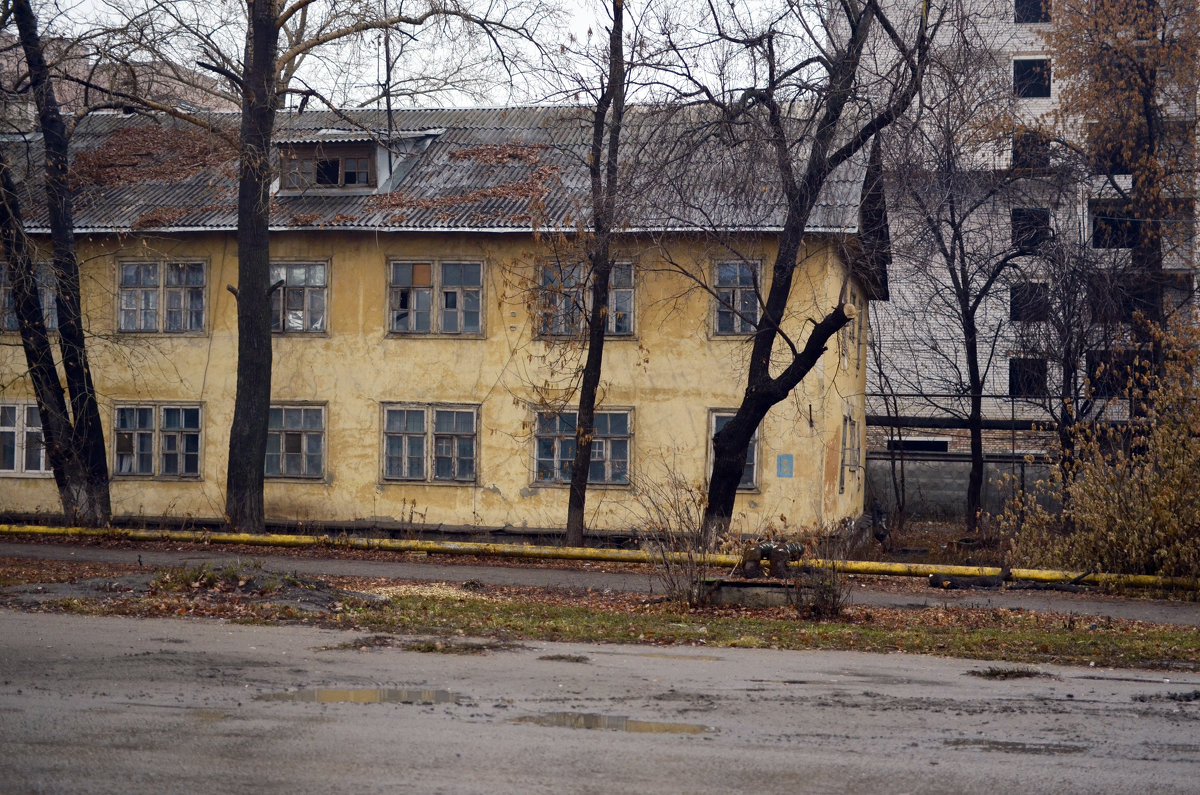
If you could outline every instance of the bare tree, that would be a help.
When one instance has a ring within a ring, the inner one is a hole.
[[[87,352],[81,306],[79,272],[73,225],[73,197],[69,174],[69,126],[60,111],[42,37],[29,0],[12,0],[7,10],[17,28],[30,91],[35,102],[42,143],[44,173],[43,187],[50,228],[51,268],[54,286],[60,355],[66,390],[59,378],[41,306],[33,252],[25,232],[16,184],[9,159],[0,159],[0,194],[3,200],[0,212],[0,235],[13,277],[14,307],[40,415],[47,458],[53,471],[67,521],[92,526],[106,525],[111,515],[106,448]]]
[[[758,305],[752,313],[736,307],[739,318],[754,325],[743,399],[734,416],[713,438],[714,462],[704,523],[714,531],[728,526],[752,437],[769,410],[787,397],[817,363],[831,338],[856,315],[844,292],[836,306],[805,324],[805,338],[794,338],[784,331],[808,222],[824,186],[838,167],[868,150],[873,138],[898,119],[918,92],[926,67],[931,34],[940,25],[941,15],[923,1],[910,19],[896,17],[874,0],[861,3],[795,3],[746,9],[709,5],[703,23],[704,32],[682,26],[668,31],[676,57],[673,77],[689,100],[714,108],[721,118],[720,133],[765,155],[784,219],[769,282],[754,286]]]
[[[1023,401],[1039,408],[1057,433],[1059,460],[1068,465],[1072,459],[1077,424],[1099,417],[1118,391],[1124,393],[1124,382],[1112,389],[1114,358],[1124,335],[1119,321],[1138,301],[1124,271],[1115,274],[1091,246],[1088,238],[1066,233],[1039,247],[1036,258],[1026,263],[1012,289],[1013,300],[1011,337],[1019,350],[1033,361],[1046,362],[1045,382],[1015,390]]]
[[[591,118],[591,136],[587,161],[591,201],[591,232],[586,252],[590,274],[590,302],[587,325],[587,351],[581,379],[577,414],[575,455],[572,463],[565,542],[578,547],[583,542],[587,485],[591,469],[596,400],[601,376],[609,306],[609,287],[613,264],[612,248],[617,202],[620,191],[620,155],[625,112],[626,70],[624,43],[625,0],[612,0],[610,26],[608,30],[607,74],[602,78]]]
[[[894,257],[904,275],[887,313],[890,342],[881,348],[888,356],[877,365],[894,373],[906,392],[941,416],[957,418],[969,432],[970,463],[964,513],[968,532],[977,529],[983,490],[985,402],[993,368],[1004,363],[1004,343],[1008,342],[1005,303],[1013,269],[1052,237],[1051,208],[1062,203],[1063,186],[1054,173],[1010,157],[1008,146],[1020,124],[1007,61],[970,16],[960,14],[942,31],[920,99],[902,121],[889,131],[888,162]]]

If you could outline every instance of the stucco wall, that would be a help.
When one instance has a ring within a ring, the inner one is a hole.
[[[274,401],[322,404],[326,411],[324,476],[317,479],[268,479],[265,496],[268,518],[300,521],[372,519],[435,523],[555,527],[565,523],[567,488],[534,484],[533,426],[539,401],[570,398],[576,352],[538,338],[529,294],[539,242],[529,235],[395,234],[296,231],[273,236],[272,261],[327,263],[327,330],[274,337]],[[167,515],[219,520],[222,514],[225,468],[235,385],[236,337],[235,297],[225,286],[237,284],[235,239],[230,233],[81,241],[84,296],[95,373],[112,461],[114,407],[136,401],[199,403],[203,412],[201,478],[113,477],[113,512],[151,517]],[[599,408],[630,410],[632,486],[593,487],[589,493],[590,526],[617,529],[636,525],[638,484],[670,467],[700,485],[709,467],[710,410],[738,406],[749,348],[747,337],[720,337],[713,332],[713,301],[707,293],[670,268],[648,240],[630,240],[623,253],[637,264],[635,333],[631,338],[609,338]],[[862,511],[863,467],[842,467],[844,415],[852,417],[862,464],[865,332],[844,332],[792,396],[768,415],[759,431],[756,489],[739,495],[734,523],[751,532],[771,522],[811,527]],[[382,473],[383,403],[464,404],[479,406],[476,481],[468,484],[385,482]],[[474,337],[388,335],[388,261],[422,258],[484,262],[483,331]],[[118,261],[196,258],[207,263],[205,331],[193,335],[135,334],[116,332]],[[821,240],[811,245],[796,279],[794,311],[786,326],[795,335],[835,304],[845,271]],[[52,478],[0,476],[0,510],[55,513],[59,508]],[[9,334],[0,348],[0,403],[31,399],[18,340]],[[727,255],[683,238],[669,241],[671,262],[707,273]],[[745,239],[736,246],[769,266],[773,251],[768,239]]]

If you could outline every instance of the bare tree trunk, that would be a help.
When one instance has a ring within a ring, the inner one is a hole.
[[[968,417],[970,464],[966,497],[966,531],[971,532],[977,531],[981,505],[984,465],[982,430],[983,423],[982,408],[983,379],[979,368],[978,334],[973,313],[965,310],[963,320],[965,349],[968,377],[967,389],[969,402]]]
[[[575,456],[572,463],[568,507],[568,515],[564,543],[568,546],[581,546],[584,541],[586,494],[590,470],[592,445],[594,434],[596,397],[601,376],[606,326],[606,316],[611,268],[609,247],[606,243],[595,251],[596,259],[592,266],[592,280],[591,295],[593,304],[589,312],[588,349],[581,381],[577,415]]]
[[[589,254],[589,269],[591,276],[591,303],[588,319],[588,347],[581,382],[577,415],[575,456],[572,463],[565,542],[568,546],[582,546],[585,528],[586,496],[593,444],[596,397],[601,377],[607,322],[610,277],[612,268],[611,240],[618,186],[618,159],[624,111],[625,65],[623,46],[623,0],[612,0],[613,24],[609,34],[609,68],[606,88],[597,105],[593,119],[589,165],[593,211],[593,236]]]
[[[240,170],[238,207],[238,352],[235,405],[231,429],[227,475],[225,517],[229,526],[245,532],[262,532],[265,528],[263,496],[264,469],[271,391],[272,345],[270,316],[269,243],[271,164],[271,141],[278,101],[276,78],[278,30],[272,3],[258,1],[249,3],[249,21],[245,50],[240,147]]]
[[[12,7],[28,69],[30,84],[38,109],[45,154],[46,196],[52,243],[52,261],[59,325],[59,342],[72,419],[65,423],[70,435],[55,440],[54,445],[69,447],[67,457],[77,462],[66,466],[61,480],[56,470],[61,495],[71,494],[69,502],[64,496],[64,511],[68,521],[90,526],[106,525],[111,516],[107,456],[95,391],[87,355],[81,313],[80,284],[73,225],[73,202],[69,177],[69,147],[66,129],[53,90],[34,14],[28,0],[14,0]],[[47,394],[37,398],[51,416],[58,412],[58,404],[64,403],[60,384],[57,399]],[[57,374],[44,373],[34,381],[47,390],[58,384]],[[39,367],[45,366],[40,350],[34,350]],[[13,217],[19,225],[19,207]]]
[[[14,307],[30,377],[41,419],[43,443],[58,489],[65,517],[71,518],[78,513],[75,484],[87,481],[71,443],[73,430],[62,385],[59,378],[41,306],[33,259],[21,218],[21,213],[9,165],[0,153],[0,237],[11,276]]]
[[[834,169],[864,148],[903,113],[917,93],[926,66],[928,42],[928,7],[923,5],[920,21],[911,44],[891,39],[904,54],[905,73],[893,87],[894,93],[865,120],[857,119],[847,127],[845,114],[856,90],[862,55],[875,22],[887,19],[878,4],[842,5],[845,38],[838,43],[835,56],[823,65],[827,78],[809,126],[807,155],[798,160],[786,115],[791,106],[792,94],[776,94],[784,84],[775,82],[780,75],[795,74],[791,69],[779,69],[772,35],[737,43],[765,47],[769,65],[765,86],[742,92],[734,105],[718,103],[729,117],[736,118],[749,108],[761,109],[765,134],[761,144],[770,154],[786,207],[768,290],[752,344],[743,399],[733,418],[713,437],[714,460],[703,521],[707,532],[716,533],[729,527],[735,500],[752,435],[771,407],[783,401],[819,361],[829,339],[853,318],[854,311],[840,295],[838,304],[812,325],[802,348],[792,351],[782,373],[772,376],[772,357],[789,309],[792,288],[808,221],[819,194]],[[889,36],[895,31],[886,20]]]
[[[763,356],[752,355],[747,386],[740,406],[729,422],[713,437],[714,463],[709,485],[704,520],[706,532],[717,533],[727,529],[732,518],[736,494],[744,469],[749,445],[755,431],[772,406],[783,401],[817,363],[825,351],[827,343],[852,317],[844,303],[840,304],[813,326],[804,347],[781,374],[773,378],[769,374],[769,351],[778,328],[768,335],[770,341],[763,344],[766,350]],[[789,247],[785,239],[781,243],[774,280],[768,298],[764,314],[780,318],[787,301],[799,247],[797,242]],[[792,269],[781,268],[780,259],[785,265],[790,255]],[[756,340],[755,353],[759,352],[760,343]]]

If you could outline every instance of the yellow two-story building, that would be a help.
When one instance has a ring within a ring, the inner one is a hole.
[[[278,139],[279,175],[272,206],[274,360],[265,489],[266,515],[271,522],[553,528],[565,523],[585,294],[575,227],[587,216],[577,111],[547,108],[379,112],[282,114]],[[109,447],[113,509],[117,516],[221,521],[235,385],[236,341],[236,162],[220,138],[173,122],[112,114],[87,119],[76,134],[77,229],[89,350]],[[771,201],[718,229],[662,189],[626,209],[614,272],[591,476],[588,525],[600,529],[635,528],[668,473],[701,490],[711,466],[711,437],[739,404],[761,296],[774,257],[779,212]],[[866,302],[881,295],[885,279],[857,241],[865,165],[853,162],[836,173],[812,218],[786,329],[801,340],[807,325],[847,297],[861,310],[795,392],[767,415],[754,441],[735,510],[734,526],[751,533],[769,523],[815,528],[862,512]],[[7,515],[54,514],[61,508],[40,447],[39,424],[5,280],[0,353],[0,511]],[[45,227],[39,209],[27,203],[27,226],[36,234]],[[734,206],[716,190],[703,201]],[[214,120],[236,129],[236,115]]]

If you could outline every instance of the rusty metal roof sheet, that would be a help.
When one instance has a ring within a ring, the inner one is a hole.
[[[572,228],[590,216],[586,149],[591,130],[578,107],[517,107],[458,109],[406,109],[393,112],[390,122],[384,111],[280,113],[276,141],[332,144],[386,140],[394,154],[395,174],[377,190],[341,194],[338,190],[276,192],[272,200],[272,229],[368,229],[380,231],[528,231],[534,228]],[[84,119],[73,136],[73,156],[78,164],[91,156],[93,181],[79,184],[74,221],[79,232],[235,230],[237,221],[237,162],[216,136],[197,138],[196,128],[178,120],[102,112]],[[784,203],[767,164],[756,153],[710,141],[681,154],[673,148],[670,124],[636,111],[629,113],[623,195],[618,215],[628,231],[732,229],[772,231],[782,225]],[[866,157],[843,164],[827,182],[809,219],[810,232],[856,232]],[[23,203],[30,232],[47,229],[44,205],[31,195]],[[36,140],[6,143],[13,162],[37,163]],[[236,134],[238,114],[210,114],[211,123]],[[171,147],[190,134],[188,161]],[[150,142],[122,147],[113,143],[127,140]],[[154,143],[160,129],[167,143]]]

